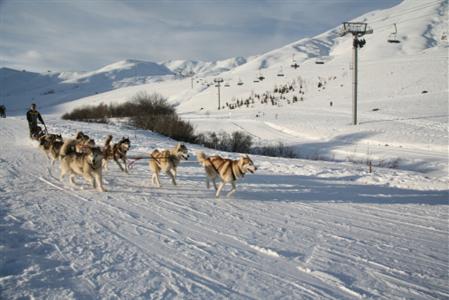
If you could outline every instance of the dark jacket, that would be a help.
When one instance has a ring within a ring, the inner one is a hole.
[[[35,127],[37,126],[37,122],[38,120],[43,124],[45,124],[40,113],[36,110],[33,111],[31,108],[30,110],[28,110],[27,114],[26,114],[28,122],[30,127]]]

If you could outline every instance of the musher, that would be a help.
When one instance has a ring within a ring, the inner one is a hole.
[[[30,132],[30,138],[35,139],[39,137],[39,136],[43,134],[42,131],[41,127],[38,126],[38,120],[44,125],[45,129],[46,132],[47,130],[46,126],[41,115],[36,109],[36,104],[32,102],[30,110],[28,110],[26,114]]]

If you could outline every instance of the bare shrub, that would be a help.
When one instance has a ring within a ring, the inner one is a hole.
[[[267,146],[257,147],[251,149],[251,153],[261,155],[275,157],[295,158],[299,157],[295,151],[292,147],[286,146],[281,142],[277,143],[279,144]]]
[[[218,133],[214,132],[209,132],[197,135],[197,143],[202,145],[206,147],[224,151],[244,153],[251,153],[252,140],[251,136],[241,131],[236,131],[230,134],[223,131]]]
[[[130,101],[120,104],[113,104],[107,105],[102,103],[96,106],[87,106],[75,109],[71,112],[63,115],[62,118],[66,120],[87,121],[93,121],[104,122],[108,118],[122,118],[126,117],[130,118],[130,123],[137,127],[154,131],[177,140],[188,142],[195,142],[194,127],[188,122],[183,121],[177,114],[173,105],[169,104],[165,98],[158,94],[148,94],[144,92],[140,92],[133,97]]]

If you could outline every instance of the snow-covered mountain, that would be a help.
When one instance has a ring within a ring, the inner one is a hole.
[[[136,60],[124,60],[103,67],[97,70],[89,72],[81,72],[41,73],[31,72],[24,70],[20,71],[7,68],[0,68],[0,101],[6,104],[7,108],[10,113],[23,113],[27,108],[31,102],[37,102],[41,108],[50,107],[59,103],[63,103],[80,98],[127,86],[137,85],[142,84],[175,78],[175,74],[164,66],[153,62],[148,62]]]
[[[332,69],[341,69],[334,72],[334,76],[347,74],[352,54],[351,46],[352,40],[350,36],[340,37],[340,26],[312,38],[306,38],[266,53],[245,58],[239,57],[210,62],[187,60],[173,60],[157,63],[134,60],[120,61],[90,72],[70,72],[38,74],[4,68],[0,69],[0,96],[3,102],[10,103],[10,111],[22,112],[32,98],[45,107],[127,86],[134,86],[169,79],[180,79],[179,75],[184,76],[194,75],[197,79],[202,78],[201,84],[205,84],[219,74],[230,83],[236,84],[240,79],[247,84],[233,93],[234,97],[253,91],[270,90],[274,81],[279,81],[276,74],[285,73],[284,79],[300,76],[304,78],[320,76]],[[423,55],[429,52],[429,56],[443,57],[448,48],[447,27],[447,1],[418,3],[411,1],[405,1],[390,9],[374,11],[353,20],[367,22],[374,31],[374,34],[364,36],[368,44],[360,52],[361,72],[363,72],[363,64],[376,61],[388,65],[392,59],[398,61],[412,55]],[[195,106],[199,108],[207,106],[199,99],[210,99],[210,93],[213,89],[198,88],[202,93],[188,93],[191,97],[181,99],[177,98],[177,102],[186,102],[192,99],[197,99]],[[396,37],[400,43],[393,44],[386,42],[394,30],[395,23],[398,30]],[[274,79],[254,84],[252,83],[261,72]],[[289,67],[294,61],[302,66],[297,70],[293,70]],[[315,65],[316,62],[326,63],[326,66]],[[379,80],[383,81],[387,77],[380,75]],[[415,86],[411,81],[405,85]],[[395,91],[385,89],[388,94]],[[408,70],[403,74],[411,74]],[[387,80],[387,85],[393,81]]]
[[[60,78],[64,78],[66,82],[72,82],[79,83],[97,81],[109,81],[115,83],[132,78],[136,78],[137,82],[139,78],[145,78],[155,76],[174,75],[174,73],[164,66],[156,63],[137,60],[128,59],[111,64],[94,71],[77,74],[61,74]]]
[[[160,63],[174,72],[180,74],[191,76],[192,74],[197,77],[214,76],[226,71],[228,71],[246,63],[249,58],[239,57],[232,58],[218,61],[209,62],[190,60],[171,60]]]

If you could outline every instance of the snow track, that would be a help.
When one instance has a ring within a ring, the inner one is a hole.
[[[151,188],[147,162],[139,161],[128,176],[120,172],[114,164],[105,174],[107,193],[98,193],[78,178],[78,188],[60,182],[58,166],[50,170],[43,153],[27,139],[25,122],[19,119],[2,120],[0,138],[11,142],[3,144],[0,159],[0,245],[0,298],[16,299],[21,297],[78,299],[82,298],[199,299],[356,299],[365,297],[391,299],[407,298],[446,299],[449,295],[448,287],[447,190],[415,173],[379,169],[373,175],[351,165],[255,157],[259,170],[238,183],[238,190],[234,198],[215,199],[212,190],[205,190],[203,170],[193,161],[182,164],[179,170],[178,186],[174,187],[164,175],[161,189]],[[56,121],[48,126],[54,131],[67,133],[82,130],[99,140],[112,131],[133,137],[133,150],[172,146],[173,142],[154,135],[101,125]],[[404,188],[417,182],[426,182],[427,190]]]

